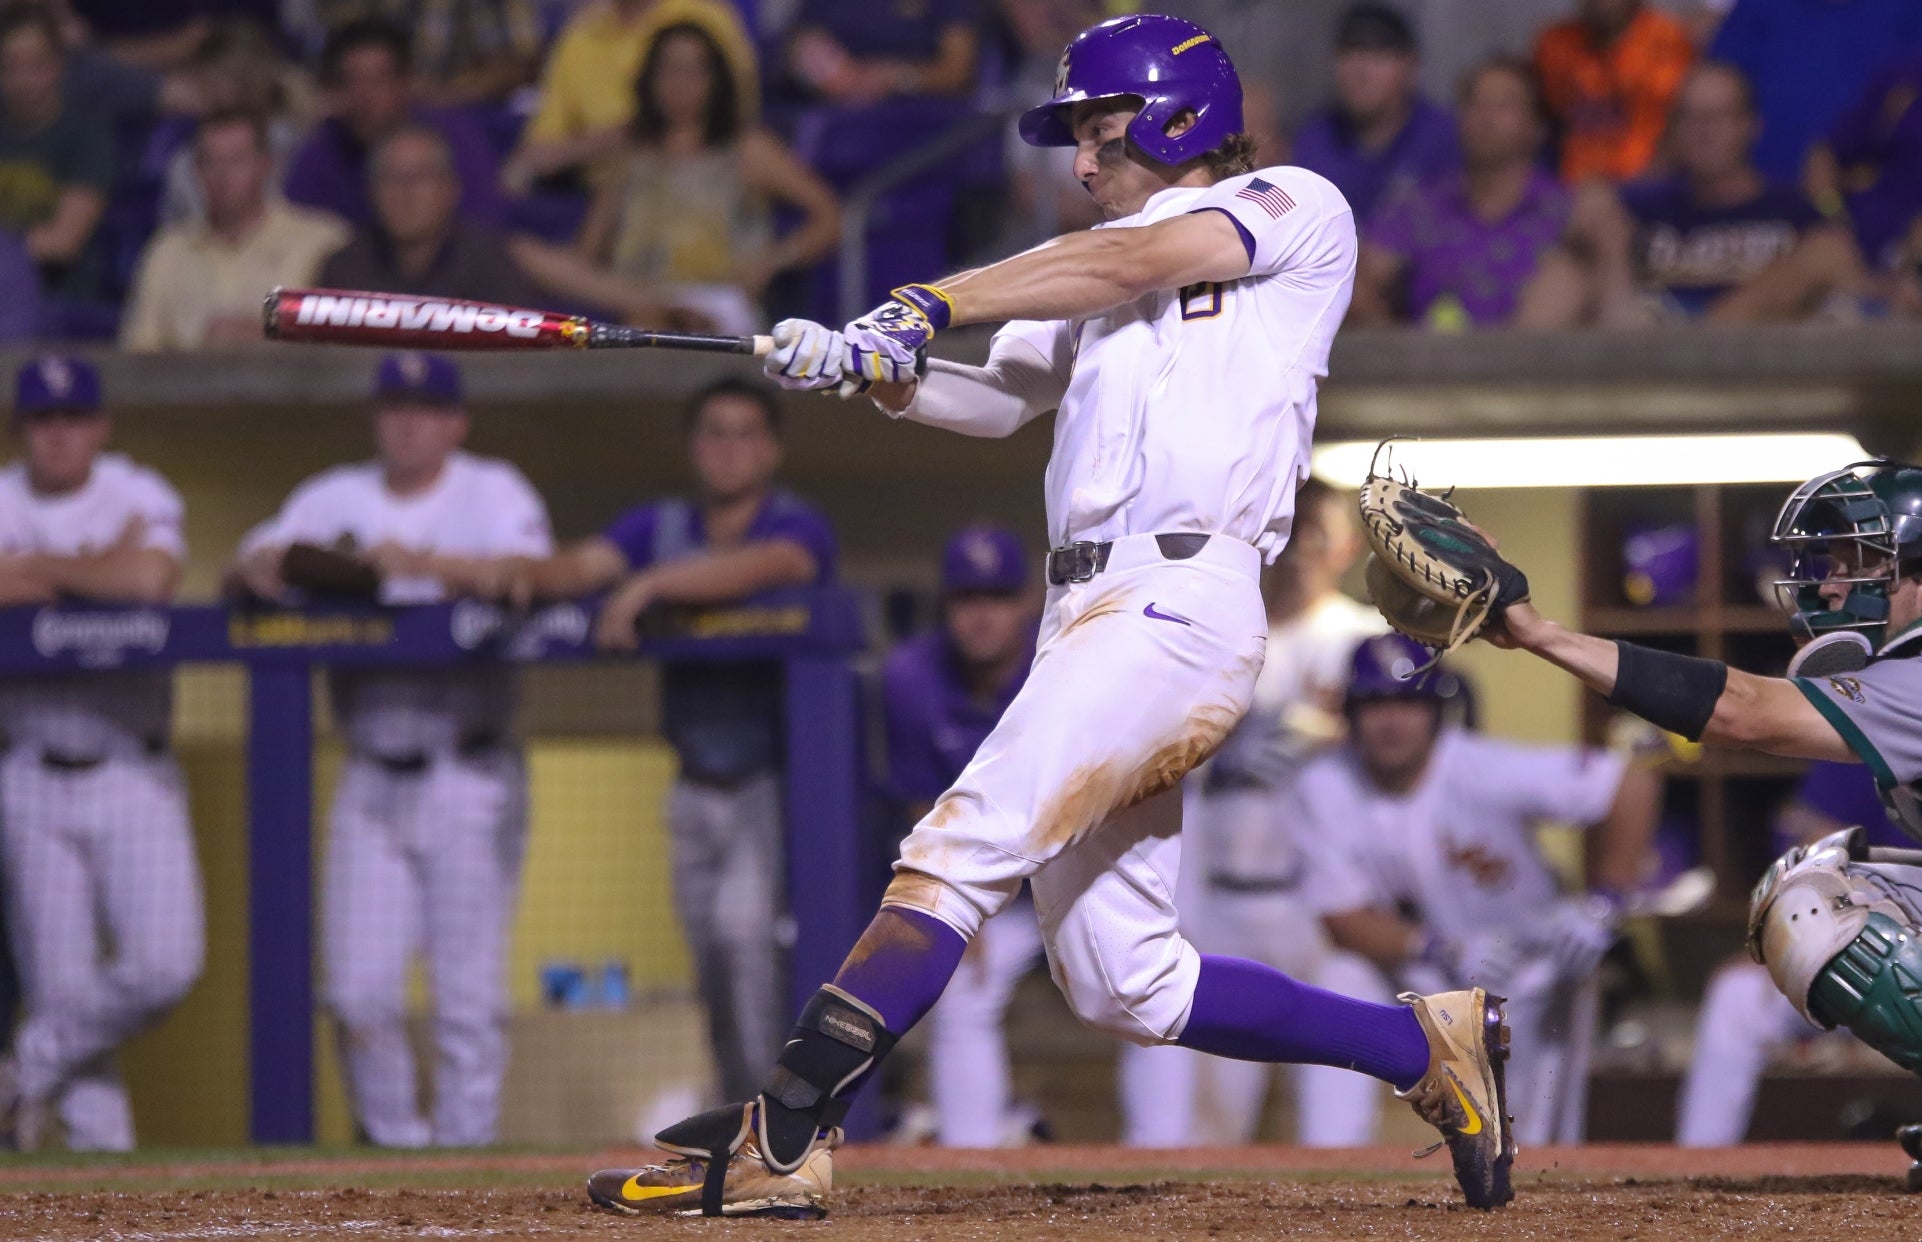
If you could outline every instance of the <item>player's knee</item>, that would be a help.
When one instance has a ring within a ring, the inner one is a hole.
[[[402,990],[369,981],[337,980],[330,982],[326,992],[326,1005],[336,1020],[351,1034],[359,1030],[373,1030],[403,1021],[405,1011],[404,994]]]
[[[1062,979],[1058,977],[1057,982],[1077,1019],[1090,1028],[1137,1045],[1156,1046],[1171,1042],[1173,1031],[1179,1020],[1178,1016],[1164,1022],[1161,1015],[1169,1008],[1155,990],[1143,992],[1109,986],[1107,981]]]
[[[1179,950],[1187,946],[1163,946],[1157,943],[1145,946],[1132,962],[1102,962],[1099,957],[1064,954],[1054,945],[1050,955],[1050,973],[1076,1017],[1086,1026],[1136,1045],[1155,1046],[1171,1042],[1179,1031],[1192,1004],[1196,974],[1193,961],[1183,961]]]
[[[143,1007],[152,1012],[170,1009],[184,999],[201,977],[201,963],[198,957],[178,959],[153,965],[141,976],[138,991]]]

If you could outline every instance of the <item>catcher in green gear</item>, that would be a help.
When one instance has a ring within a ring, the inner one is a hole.
[[[1689,740],[1798,758],[1864,762],[1872,770],[1888,813],[1909,835],[1922,842],[1922,467],[1881,458],[1825,473],[1794,489],[1779,513],[1771,539],[1792,555],[1791,570],[1776,586],[1793,634],[1805,644],[1784,678],[1761,677],[1708,660],[1577,633],[1539,615],[1492,542],[1440,496],[1411,502],[1407,485],[1376,477],[1363,492],[1364,521],[1372,501],[1389,555],[1379,546],[1369,580],[1390,582],[1376,600],[1396,628],[1426,629],[1431,643],[1480,634],[1497,646],[1527,651],[1577,676],[1615,705]],[[1822,1027],[1844,1026],[1901,1067],[1922,1074],[1922,850],[1872,848],[1852,829],[1790,852],[1774,863],[1752,895],[1749,949],[1800,1012]],[[1899,1137],[1913,1159],[1910,1188],[1922,1190],[1922,1127],[1907,1127]]]

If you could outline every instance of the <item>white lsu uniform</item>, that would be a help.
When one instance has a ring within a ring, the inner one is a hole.
[[[334,714],[349,747],[332,803],[323,885],[322,947],[326,1000],[340,1027],[342,1053],[358,1122],[373,1143],[397,1147],[482,1145],[494,1141],[506,1063],[506,959],[527,828],[524,761],[511,735],[515,672],[496,663],[454,669],[337,671],[330,677]],[[376,461],[333,468],[300,485],[275,517],[246,536],[241,552],[302,542],[367,550],[385,541],[437,554],[482,558],[550,555],[552,541],[545,504],[511,464],[456,452],[428,492],[402,499],[389,491]],[[416,952],[425,955],[433,1000],[434,1102],[431,1119],[421,1116],[405,1024],[406,974]],[[428,603],[441,594],[433,580],[390,581],[382,585],[387,603]]]
[[[1352,214],[1334,186],[1306,169],[1272,168],[1205,187],[1161,190],[1139,214],[1103,227],[1141,226],[1195,211],[1221,210],[1241,230],[1253,265],[1246,278],[1154,293],[1084,321],[1011,323],[997,332],[988,371],[1013,358],[1027,374],[1017,413],[990,418],[953,394],[982,386],[934,367],[903,416],[975,434],[1004,434],[1058,406],[1045,495],[1051,543],[1110,542],[1105,567],[1086,581],[1050,586],[1029,680],[957,781],[906,839],[884,905],[922,910],[969,938],[1029,880],[1053,977],[1082,1021],[1141,1045],[1172,1042],[1187,1024],[1200,958],[1178,931],[1174,895],[1179,859],[1180,779],[1218,747],[1246,710],[1263,660],[1267,624],[1257,580],[1263,553],[1280,549],[1292,524],[1294,493],[1307,471],[1317,383],[1351,295],[1356,249]]]
[[[1308,864],[1288,810],[1288,794],[1302,766],[1331,741],[1326,700],[1339,704],[1357,644],[1386,630],[1378,611],[1335,593],[1269,629],[1266,661],[1256,684],[1251,710],[1185,800],[1184,930],[1200,951],[1252,959],[1336,992],[1358,996],[1375,991],[1372,965],[1329,947],[1316,910],[1303,892]],[[1382,1087],[1364,1076],[1324,1066],[1302,1065],[1287,1070],[1296,1095],[1297,1141],[1306,1146],[1354,1146],[1371,1142],[1378,1127]],[[1201,1145],[1239,1145],[1254,1141],[1274,1066],[1194,1054],[1195,1142]]]
[[[1509,934],[1522,945],[1562,898],[1556,877],[1536,849],[1534,830],[1544,821],[1591,827],[1607,816],[1627,767],[1622,757],[1586,748],[1523,746],[1444,725],[1419,784],[1406,794],[1385,793],[1368,777],[1351,745],[1323,754],[1304,768],[1296,785],[1292,814],[1310,862],[1307,893],[1317,911],[1325,915],[1369,908],[1404,911],[1443,942],[1472,946]],[[1593,978],[1555,979],[1526,964],[1511,977],[1494,977],[1484,959],[1463,962],[1468,977],[1412,982],[1415,991],[1478,985],[1509,998],[1504,1015],[1515,1036],[1507,1078],[1518,1143],[1574,1143],[1582,1140],[1589,1047],[1597,1015]]]
[[[4,857],[8,926],[24,989],[25,1016],[12,1044],[23,1095],[53,1104],[74,1150],[127,1150],[135,1144],[131,1108],[112,1055],[122,1042],[162,1018],[198,980],[204,961],[204,908],[184,779],[168,748],[172,700],[171,669],[14,678],[0,683],[0,721],[9,745],[0,767],[0,849]],[[0,471],[0,554],[82,555],[112,547],[137,520],[141,545],[183,561],[182,500],[164,478],[118,454],[101,454],[82,488],[61,496],[35,495],[20,462]]]

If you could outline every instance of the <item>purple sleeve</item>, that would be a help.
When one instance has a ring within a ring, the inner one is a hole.
[[[827,583],[834,580],[838,557],[837,542],[831,528],[824,517],[812,509],[802,505],[792,505],[785,508],[753,535],[757,539],[787,539],[799,544],[811,554],[816,564],[815,585]]]
[[[461,213],[464,219],[495,225],[505,223],[506,205],[499,188],[499,162],[485,134],[472,118],[462,113],[451,111],[438,114],[433,120],[448,142],[462,187]]]
[[[655,505],[643,505],[628,511],[620,516],[602,532],[604,538],[621,551],[631,571],[645,568],[652,563],[656,527],[658,523],[658,513]]]
[[[883,700],[886,729],[888,787],[895,797],[907,802],[930,801],[939,798],[951,783],[933,743],[933,721],[930,714],[931,696],[923,684],[917,654],[919,644],[909,644],[893,652],[883,666]]]

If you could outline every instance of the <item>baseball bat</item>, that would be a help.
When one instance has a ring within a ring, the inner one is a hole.
[[[263,335],[277,341],[371,345],[389,348],[477,351],[662,348],[758,355],[772,351],[771,336],[731,336],[644,330],[556,312],[464,300],[346,290],[277,287],[266,296],[263,308]]]

